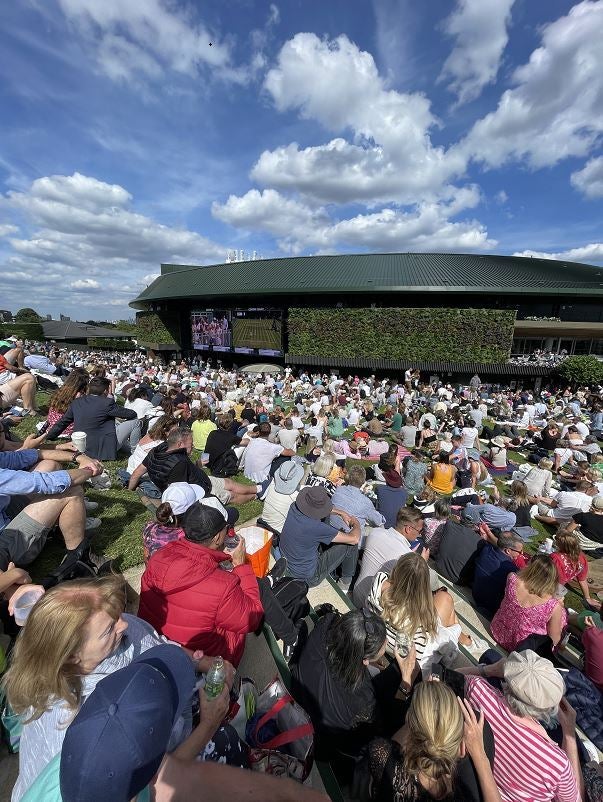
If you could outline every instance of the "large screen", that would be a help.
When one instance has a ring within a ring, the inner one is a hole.
[[[193,310],[191,314],[192,346],[196,350],[230,351],[232,347],[232,334],[230,324],[230,312],[222,310]]]
[[[232,315],[232,334],[234,351],[240,353],[257,353],[268,356],[278,356],[282,354],[282,312],[278,310],[268,310],[254,309],[252,310],[235,310]]]

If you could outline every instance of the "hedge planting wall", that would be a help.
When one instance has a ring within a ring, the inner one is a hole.
[[[142,342],[149,342],[163,344],[176,344],[178,335],[178,317],[176,313],[166,313],[160,318],[155,312],[138,312],[136,315],[136,324],[137,330],[134,336]]]
[[[476,309],[417,308],[369,308],[327,309],[289,308],[288,325],[288,353],[295,356],[318,356],[339,358],[368,357],[409,361],[430,361],[504,363],[510,355],[516,311]]]

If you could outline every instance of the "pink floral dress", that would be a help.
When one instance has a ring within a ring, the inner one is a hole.
[[[546,635],[548,623],[556,607],[560,602],[558,598],[553,598],[541,604],[531,607],[522,607],[518,602],[516,594],[517,582],[517,577],[516,573],[510,573],[507,580],[505,595],[499,609],[492,620],[491,628],[492,634],[497,642],[508,651],[512,651],[519,643],[530,635]],[[564,608],[562,626],[565,627],[568,619]]]

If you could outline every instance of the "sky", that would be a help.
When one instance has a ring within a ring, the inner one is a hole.
[[[354,252],[441,251],[533,255],[603,265],[603,1],[521,0],[289,0],[24,0],[4,4],[0,40],[0,308],[14,311],[28,305],[43,314],[66,314],[75,319],[115,320],[134,316],[127,304],[160,273],[160,263],[219,264],[233,248],[263,257]]]

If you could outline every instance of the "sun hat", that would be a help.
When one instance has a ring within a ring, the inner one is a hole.
[[[402,480],[399,472],[394,469],[390,469],[382,472],[387,486],[394,488],[400,488],[402,484]]]
[[[176,482],[168,486],[161,496],[162,503],[169,503],[175,515],[180,515],[190,508],[194,503],[204,498],[205,492],[201,486],[184,482]]]
[[[320,486],[303,487],[298,495],[295,503],[298,509],[305,515],[316,520],[322,520],[331,513],[333,506],[330,496],[324,487]]]
[[[556,707],[560,702],[565,692],[565,686],[562,677],[549,660],[541,657],[531,650],[527,650],[523,652],[513,652],[509,655],[504,664],[504,680],[510,693],[519,700],[541,710],[545,710]]]
[[[598,510],[603,510],[603,495],[599,494],[592,498],[592,507]]]
[[[294,461],[290,460],[280,465],[274,476],[274,485],[276,492],[286,495],[292,494],[297,488],[304,474],[304,466]]]
[[[497,436],[492,439],[491,442],[494,445],[502,448],[506,447],[506,443],[505,442],[501,436]]]
[[[60,758],[60,789],[63,802],[129,802],[147,786],[157,772],[165,754],[174,724],[190,703],[194,690],[195,676],[193,661],[179,646],[164,644],[147,650],[126,667],[111,674],[99,682],[66,731]]]

